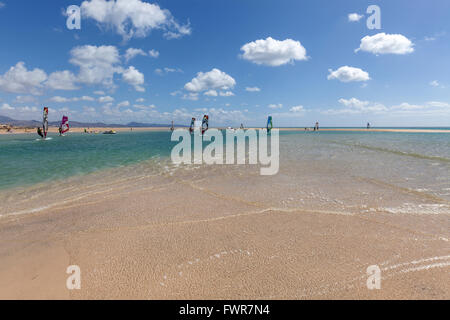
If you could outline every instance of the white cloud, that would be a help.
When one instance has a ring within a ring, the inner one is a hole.
[[[207,91],[203,94],[207,96],[217,97],[218,95],[217,91],[215,90],[210,90],[208,91]]]
[[[55,96],[51,98],[50,97],[49,101],[57,103],[75,102],[82,101],[94,101],[96,100],[92,97],[88,96],[77,97],[69,98],[59,96]]]
[[[413,43],[409,39],[404,36],[400,34],[391,34],[379,33],[372,36],[366,36],[361,39],[361,43],[359,48],[355,50],[355,52],[362,51],[370,52],[374,54],[406,54],[414,52]]]
[[[161,68],[155,69],[155,73],[162,76],[163,75],[171,73],[183,73],[183,70],[182,70],[178,68],[170,68],[166,67],[162,69]]]
[[[184,88],[188,91],[195,92],[207,91],[212,89],[214,90],[218,89],[223,90],[227,90],[231,89],[236,85],[236,81],[232,77],[216,68],[215,68],[210,71],[205,73],[199,72],[196,77],[186,84]]]
[[[124,101],[120,103],[116,106],[119,108],[123,107],[127,107],[130,106],[130,102],[128,101]]]
[[[123,72],[122,76],[124,81],[133,86],[134,86],[135,90],[139,92],[144,92],[145,90],[146,89],[141,86],[144,84],[144,74],[138,71],[135,67],[131,66]]]
[[[158,58],[160,54],[157,50],[152,49],[152,50],[149,51],[149,55],[154,58]]]
[[[14,102],[20,104],[32,103],[36,103],[37,101],[38,100],[34,97],[32,96],[17,96]]]
[[[234,93],[230,91],[226,91],[224,92],[222,91],[218,94],[222,97],[227,97],[234,96]]]
[[[438,81],[436,80],[432,81],[429,83],[429,84],[434,87],[438,87],[440,85]]]
[[[139,55],[143,56],[147,56],[147,54],[141,49],[132,48],[128,48],[124,56],[127,63],[134,58]]]
[[[0,76],[0,90],[5,92],[12,93],[23,93],[35,95],[39,95],[42,94],[42,90],[44,83],[47,79],[47,74],[42,70],[37,68],[31,71],[27,70],[24,62],[18,62],[15,66],[11,67],[6,73]]]
[[[350,13],[352,14],[348,14],[348,21],[351,22],[357,22],[365,16],[361,15],[357,14],[359,13]]]
[[[70,99],[63,97],[59,96],[55,96],[49,99],[50,102],[61,103],[65,103],[70,101]]]
[[[244,53],[241,55],[243,59],[247,60],[259,65],[276,66],[280,66],[288,63],[292,63],[297,60],[307,60],[306,50],[299,41],[295,41],[291,39],[288,39],[281,41],[269,37],[265,40],[261,39],[245,44],[241,49]]]
[[[137,109],[144,110],[149,110],[156,109],[156,106],[152,104],[153,105],[137,105],[136,103],[133,107]]]
[[[170,95],[175,97],[176,96],[180,95],[183,93],[179,90],[173,92],[171,92]]]
[[[120,66],[120,56],[117,48],[113,46],[95,46],[87,45],[76,47],[71,50],[71,57],[70,62],[75,65],[80,67],[80,71],[78,77],[78,82],[89,84],[101,84],[108,87],[113,87],[113,78],[115,73],[120,73],[124,70]]]
[[[135,100],[137,101],[135,102],[142,103],[146,100],[143,98],[139,98]]]
[[[94,101],[96,100],[92,97],[88,96],[83,96],[79,98],[74,98],[74,101]]]
[[[365,81],[371,80],[370,79],[369,74],[361,69],[347,66],[344,66],[334,71],[330,69],[329,70],[330,74],[328,76],[328,80],[338,79],[339,81],[344,82]]]
[[[4,103],[1,107],[0,110],[5,111],[11,111],[16,109],[8,104]]]
[[[200,98],[198,98],[198,93],[190,92],[192,93],[184,94],[182,97],[182,99],[187,100],[196,101]]]
[[[348,99],[339,99],[339,103],[343,105],[345,108],[334,109],[330,109],[320,112],[328,115],[351,114],[359,114],[368,113],[379,114],[388,112],[389,108],[380,103],[365,101],[360,100],[356,98],[352,98]]]
[[[247,87],[244,89],[248,92],[260,92],[261,90],[260,88],[256,87]]]
[[[5,3],[1,2],[0,3],[0,9],[4,8],[6,5]]]
[[[271,104],[267,106],[269,107],[267,108],[276,109],[280,109],[284,106],[281,104]]]
[[[101,97],[97,100],[101,103],[104,103],[113,102],[114,100],[115,99],[110,96],[103,96],[105,97]]]
[[[405,102],[398,105],[392,106],[392,109],[403,110],[407,110],[405,111],[411,110],[415,110],[424,109],[425,107],[421,105],[413,105]]]
[[[50,74],[46,84],[50,89],[57,90],[75,90],[79,89],[76,85],[77,77],[71,72],[66,70],[64,71],[58,71],[51,74]]]
[[[299,106],[295,106],[290,109],[291,112],[296,113],[302,112],[305,111],[304,107],[300,105]]]
[[[450,104],[445,102],[433,101],[431,101],[426,104],[430,106],[430,107],[445,108],[450,108]]]
[[[164,35],[168,38],[178,38],[184,35],[188,35],[192,32],[189,24],[181,25],[174,19],[169,10],[161,9],[157,4],[153,4],[138,0],[113,0],[109,1],[103,0],[86,0],[81,5],[82,15],[86,18],[94,19],[98,24],[112,29],[126,40],[136,37],[145,37],[154,29],[164,30]]]
[[[353,107],[361,109],[368,105],[370,103],[367,101],[362,101],[355,98],[347,99],[342,99],[339,99],[339,103],[340,103],[348,107]]]

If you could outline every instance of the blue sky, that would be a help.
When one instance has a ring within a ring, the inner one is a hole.
[[[363,126],[369,121],[374,126],[448,126],[450,122],[450,1],[308,1],[216,0],[154,1],[128,0],[51,1],[0,0],[0,38],[3,45],[0,51],[0,114],[19,119],[40,119],[42,106],[50,106],[50,119],[55,120],[66,114],[73,120],[117,123],[138,122],[190,124],[190,118],[209,114],[213,125],[229,125],[264,126],[268,115],[274,116],[274,126],[311,126],[318,120],[322,126]],[[81,30],[67,30],[65,11],[71,5],[81,6]],[[370,15],[365,12],[369,5],[378,5],[381,11],[381,29],[368,29],[366,21]],[[351,13],[356,13],[354,21],[348,19]]]

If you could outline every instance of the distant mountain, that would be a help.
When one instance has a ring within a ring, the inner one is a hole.
[[[0,114],[0,124],[13,125],[11,126],[22,127],[35,127],[41,125],[41,123],[37,121],[31,120],[15,120],[11,118],[5,116],[1,116]]]
[[[121,124],[106,124],[101,122],[91,123],[84,122],[70,121],[70,126],[76,128],[86,128],[90,127],[94,128],[98,127],[99,128],[127,128],[131,127],[140,128],[147,128],[154,127],[158,128],[165,127],[170,127],[170,124],[153,124],[145,123],[131,122],[125,125]],[[19,127],[37,127],[42,125],[42,122],[33,120],[15,120],[11,118],[4,116],[0,116],[0,124],[5,124],[14,126]],[[50,126],[58,127],[61,123],[58,121],[49,122]],[[187,127],[185,126],[175,125],[177,127]]]

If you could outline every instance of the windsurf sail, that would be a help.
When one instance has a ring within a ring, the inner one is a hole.
[[[267,131],[270,132],[273,128],[273,123],[272,116],[269,116],[268,118],[267,127]]]
[[[69,131],[70,130],[69,121],[68,117],[67,116],[63,116],[60,126],[60,134],[63,134]]]
[[[49,109],[46,107],[44,107],[43,114],[43,134],[45,139],[47,137],[48,129],[48,117]]]
[[[171,131],[174,131],[175,130],[174,125],[174,121],[172,121]]]
[[[202,123],[202,134],[204,134],[209,128],[209,117],[208,115],[204,115]]]
[[[195,121],[196,123],[196,118],[192,118],[192,119],[189,131],[192,133],[194,131]]]

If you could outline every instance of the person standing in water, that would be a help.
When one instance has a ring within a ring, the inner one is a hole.
[[[314,131],[319,131],[319,122],[316,122],[315,126]]]
[[[367,125],[367,129],[370,129],[370,123],[368,121]]]

